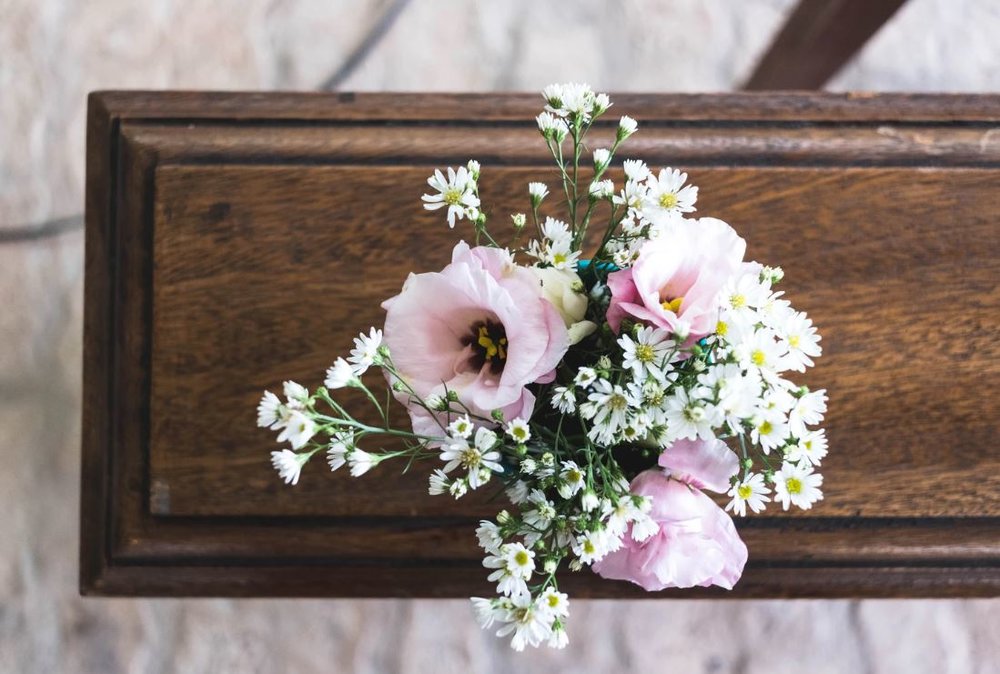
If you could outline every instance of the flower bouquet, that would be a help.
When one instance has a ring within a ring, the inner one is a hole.
[[[788,371],[803,372],[822,351],[812,322],[775,290],[783,270],[744,260],[745,241],[721,219],[691,217],[699,191],[680,170],[654,172],[642,160],[624,159],[622,186],[605,177],[622,144],[638,129],[635,119],[620,117],[610,147],[588,148],[587,135],[613,104],[583,84],[547,86],[537,126],[554,162],[558,199],[544,182],[528,183],[528,212],[512,214],[507,241],[490,227],[478,191],[481,166],[477,162],[430,177],[423,208],[444,211],[450,227],[467,220],[476,245],[458,242],[444,270],[410,274],[399,294],[385,301],[385,327],[360,334],[348,358],[337,358],[316,390],[285,381],[282,399],[267,391],[258,407],[258,425],[274,430],[291,448],[272,452],[272,463],[286,483],[296,484],[305,463],[321,452],[332,471],[346,466],[356,478],[389,459],[430,462],[429,493],[459,499],[474,489],[503,489],[511,505],[475,530],[497,597],[471,599],[483,628],[496,624],[514,648],[567,645],[568,598],[557,586],[560,573],[589,567],[604,578],[629,580],[648,590],[716,585],[732,589],[742,572],[748,553],[728,513],[761,512],[770,501],[806,509],[821,498],[822,476],[814,470],[827,452],[824,431],[816,427],[826,410],[826,393],[797,386],[783,376]],[[335,392],[346,387],[362,391],[382,422],[365,423],[336,399]],[[390,422],[388,405],[365,379],[371,369],[381,370],[382,382],[409,413],[403,428]],[[704,491],[723,493],[730,498],[724,511]]]

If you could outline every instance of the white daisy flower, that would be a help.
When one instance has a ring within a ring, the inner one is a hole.
[[[548,112],[543,112],[535,118],[540,131],[545,138],[550,138],[560,143],[565,139],[569,132],[569,128],[565,121]]]
[[[512,597],[516,597],[528,594],[526,581],[529,580],[534,569],[534,553],[520,543],[506,543],[499,548],[496,554],[487,555],[482,563],[484,567],[495,569],[487,578],[490,582],[497,582],[497,593]]]
[[[489,553],[494,554],[498,553],[499,549],[503,544],[503,539],[499,527],[494,523],[486,520],[482,520],[479,527],[476,530],[477,539],[479,546]]]
[[[551,637],[551,619],[548,614],[541,610],[530,594],[525,593],[511,598],[504,619],[507,623],[497,631],[496,635],[502,637],[512,633],[511,646],[515,651],[523,651],[526,646],[536,647]]]
[[[452,482],[449,488],[449,493],[457,500],[466,494],[469,488],[468,481],[465,477]]]
[[[619,385],[613,385],[605,379],[600,379],[592,385],[592,391],[588,397],[588,401],[593,404],[587,410],[593,413],[594,426],[604,435],[612,434],[628,425],[629,407],[638,407],[639,403],[632,394]]]
[[[630,212],[634,214],[640,212],[644,204],[648,197],[649,189],[645,184],[635,180],[627,180],[623,189],[613,200],[616,205],[627,206]]]
[[[520,444],[526,443],[531,437],[530,429],[528,423],[523,419],[519,417],[510,421],[507,425],[506,432],[513,440]]]
[[[732,499],[725,508],[745,517],[747,505],[755,513],[759,513],[766,507],[765,504],[771,500],[768,496],[770,489],[766,486],[763,474],[751,473],[748,477],[733,485],[728,494]]]
[[[265,391],[257,407],[257,426],[276,430],[284,425],[285,421],[285,414],[284,407],[278,397],[270,391]]]
[[[468,471],[468,487],[475,490],[489,479],[490,471],[502,472],[503,468],[500,464],[500,453],[493,449],[497,442],[497,435],[489,429],[482,427],[476,431],[474,442],[471,446],[466,438],[459,436],[451,436],[443,443],[440,459],[446,462],[444,470],[447,474],[459,466]],[[488,470],[482,473],[482,467]]]
[[[637,183],[645,180],[652,174],[644,161],[636,159],[627,159],[623,161],[623,169],[628,180]]]
[[[605,148],[599,148],[593,151],[593,160],[595,171],[599,172],[605,168],[606,168],[611,158],[611,154],[609,150]]]
[[[557,620],[552,623],[551,629],[551,633],[546,644],[551,648],[562,649],[566,648],[569,642],[568,634],[564,625],[561,621]]]
[[[561,270],[575,270],[582,251],[572,249],[572,242],[567,240],[550,243],[541,259],[545,262],[549,263],[553,268]]]
[[[734,354],[743,368],[757,368],[764,375],[772,374],[778,370],[781,363],[782,352],[775,340],[774,333],[767,329],[760,329],[747,336],[734,347]]]
[[[547,196],[549,192],[547,187],[544,183],[538,182],[529,182],[528,187],[529,195],[534,206],[536,206],[541,203],[543,199]]]
[[[812,466],[796,465],[786,462],[782,466],[780,471],[774,475],[774,502],[780,501],[784,510],[788,510],[791,504],[805,510],[810,509],[813,503],[824,498],[820,487],[823,482],[823,475],[814,472]]]
[[[574,379],[574,384],[582,388],[587,388],[597,380],[598,376],[594,368],[590,367],[580,367]]]
[[[571,242],[572,236],[568,225],[566,222],[547,216],[541,225],[541,232],[543,237],[553,244],[567,242]]]
[[[591,512],[597,509],[600,504],[600,500],[595,492],[588,488],[583,491],[580,498],[580,506],[583,511],[587,512]]]
[[[460,220],[466,217],[473,218],[477,216],[480,201],[475,192],[475,182],[466,167],[461,167],[456,170],[448,166],[446,179],[439,169],[426,181],[438,193],[423,195],[424,208],[428,210],[436,210],[447,206],[447,220],[450,227],[454,228],[456,219]]]
[[[517,480],[504,490],[509,501],[517,506],[527,501],[530,490],[529,485],[522,480]]]
[[[801,464],[814,465],[820,465],[827,454],[827,441],[824,429],[819,429],[808,432],[799,438],[798,442],[787,448],[785,458],[789,461]]]
[[[806,368],[814,365],[812,358],[819,357],[822,353],[822,349],[819,344],[821,337],[806,314],[801,312],[796,312],[785,320],[780,333],[781,340],[787,351],[785,358],[784,368],[800,372],[804,372]]]
[[[623,140],[635,133],[638,127],[636,120],[624,114],[620,119],[619,122],[617,134],[618,139]]]
[[[589,531],[577,537],[573,542],[572,547],[574,553],[582,564],[591,564],[604,558],[610,552],[608,542],[609,537],[605,531]]]
[[[789,433],[787,421],[784,414],[771,412],[760,414],[753,419],[753,425],[750,435],[752,443],[759,444],[765,454],[769,454],[771,450],[776,449],[784,445]]]
[[[305,409],[309,401],[309,391],[303,386],[293,381],[285,381],[283,384],[283,393],[286,399],[286,405],[289,409],[298,410]]]
[[[612,180],[608,179],[606,180],[596,181],[591,183],[589,189],[589,195],[596,200],[607,199],[613,196],[614,192],[614,184]]]
[[[354,385],[357,381],[357,375],[354,368],[343,357],[338,357],[334,364],[327,370],[324,384],[329,390],[338,389]]]
[[[448,430],[454,437],[469,438],[475,429],[475,427],[467,413],[461,417],[457,418],[448,425]]]
[[[568,595],[560,592],[554,588],[550,586],[538,597],[538,603],[542,611],[546,613],[552,618],[564,618],[569,616],[569,604]]]
[[[789,430],[794,437],[804,437],[808,432],[807,426],[821,423],[827,410],[827,397],[825,388],[815,391],[811,391],[803,395],[796,400],[790,410],[788,416]]]
[[[306,445],[316,433],[316,426],[313,420],[301,411],[294,410],[289,413],[286,424],[277,438],[278,442],[283,442],[288,441],[291,445],[293,449],[299,449]]]
[[[348,463],[350,467],[350,474],[354,477],[359,477],[365,474],[372,468],[378,465],[382,458],[355,447],[348,455]]]
[[[659,524],[651,517],[647,514],[643,513],[633,520],[631,533],[631,537],[637,542],[643,542],[659,532],[660,528]]]
[[[623,348],[623,366],[632,370],[635,378],[640,381],[647,376],[651,376],[663,383],[665,375],[664,371],[672,354],[676,354],[676,343],[669,339],[669,333],[661,328],[645,327],[637,331],[634,339],[627,334],[623,334],[618,340],[618,344]]]
[[[578,465],[572,461],[562,461],[562,469],[559,475],[560,481],[557,490],[561,497],[567,500],[571,498],[584,487],[585,482],[584,473]]]
[[[715,406],[691,396],[688,390],[679,387],[674,390],[674,394],[665,401],[664,414],[667,425],[668,434],[671,439],[699,439],[708,440],[715,436],[713,429],[717,424],[720,414]]]
[[[360,377],[373,365],[382,362],[378,351],[382,343],[383,334],[381,330],[372,327],[368,335],[361,333],[354,341],[355,346],[347,360],[351,365],[356,376]]]
[[[428,491],[429,495],[441,495],[449,491],[450,485],[450,480],[447,475],[440,469],[435,469],[429,477],[429,482]]]
[[[327,452],[327,461],[331,471],[335,471],[344,466],[347,461],[347,455],[350,451],[351,447],[346,443],[339,440],[334,440],[329,446]]]
[[[507,613],[507,609],[498,600],[475,597],[471,597],[471,601],[473,605],[477,621],[483,629],[489,628],[492,624],[498,620],[503,620]]]
[[[570,414],[574,412],[576,408],[576,397],[573,390],[564,386],[558,386],[553,389],[552,402],[552,406],[556,409],[565,414]]]
[[[284,450],[271,452],[271,461],[273,466],[278,472],[281,479],[287,484],[296,485],[299,479],[302,467],[310,458],[310,454],[297,454],[290,450],[286,449]]]
[[[694,206],[697,200],[698,188],[692,185],[684,186],[688,175],[675,169],[666,168],[660,171],[658,177],[651,177],[648,183],[649,192],[643,205],[643,211],[647,216],[660,217],[692,212],[696,210]]]

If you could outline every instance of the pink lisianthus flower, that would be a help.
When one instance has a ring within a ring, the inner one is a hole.
[[[632,482],[630,488],[633,493],[648,497],[653,501],[650,515],[659,526],[659,532],[640,543],[631,537],[631,524],[623,539],[623,547],[594,564],[594,571],[605,578],[631,581],[649,591],[715,585],[731,590],[740,577],[748,556],[747,548],[739,536],[730,516],[698,487],[702,486],[717,491],[728,489],[730,477],[737,472],[738,462],[734,454],[719,440],[707,441],[678,441],[663,453],[659,464],[669,466],[662,470],[652,469],[639,474]],[[733,459],[725,458],[723,451]]]
[[[609,325],[617,334],[623,319],[629,318],[679,334],[688,333],[692,342],[715,331],[719,311],[718,296],[729,279],[740,270],[746,243],[727,223],[714,218],[679,219],[664,230],[660,236],[643,244],[634,266],[609,274],[607,283],[613,295],[606,315]]]
[[[421,398],[453,392],[472,413],[488,418],[493,410],[501,410],[507,419],[530,417],[536,398],[526,387],[533,383],[550,381],[570,342],[560,312],[542,296],[540,282],[526,268],[515,265],[507,251],[486,247],[471,248],[462,241],[454,247],[451,263],[439,272],[410,275],[399,294],[381,304],[387,312],[383,335],[401,379]],[[440,437],[447,420],[420,407],[410,393],[397,391],[397,397],[408,406],[415,433]]]

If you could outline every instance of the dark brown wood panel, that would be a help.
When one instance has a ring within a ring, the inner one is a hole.
[[[358,480],[314,466],[295,489],[281,484],[268,464],[271,434],[254,428],[254,407],[261,390],[293,377],[313,386],[358,330],[381,321],[380,300],[397,292],[406,273],[441,267],[457,234],[418,206],[430,168],[474,156],[484,163],[483,194],[498,219],[523,206],[524,183],[546,164],[531,123],[537,97],[227,95],[112,93],[91,98],[88,156],[87,292],[81,581],[84,592],[111,594],[350,596],[457,596],[486,591],[471,523],[500,507],[484,497],[460,502],[426,496],[423,471],[401,478],[389,464]],[[994,596],[1000,583],[1000,454],[994,445],[1000,398],[991,391],[1000,371],[1000,237],[997,230],[1000,108],[997,97],[708,96],[616,96],[621,112],[636,113],[642,128],[629,154],[688,169],[701,190],[700,211],[727,219],[749,240],[749,256],[786,268],[785,290],[821,327],[825,354],[804,382],[830,389],[830,455],[824,466],[826,500],[813,510],[792,515],[776,511],[738,523],[752,555],[744,580],[731,596]],[[574,591],[586,596],[636,596],[634,589],[583,574],[573,576]],[[655,596],[718,596],[701,590]]]
[[[896,12],[907,0],[800,0],[762,58],[745,86],[748,90],[766,90],[819,89],[848,62],[865,44]]]

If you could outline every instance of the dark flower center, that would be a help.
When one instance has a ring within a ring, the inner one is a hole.
[[[474,369],[479,370],[488,363],[492,374],[498,374],[502,372],[507,356],[508,342],[503,324],[493,320],[488,319],[484,321],[478,321],[471,326],[469,331],[462,340],[462,344],[472,348],[472,356],[469,363]]]

